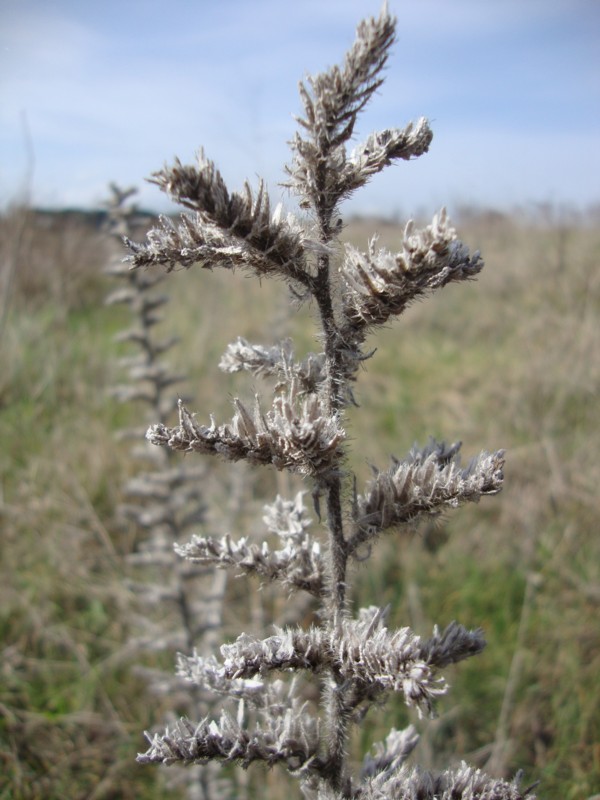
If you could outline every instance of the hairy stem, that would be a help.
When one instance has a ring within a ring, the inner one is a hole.
[[[346,593],[347,548],[343,528],[341,496],[341,480],[339,476],[334,476],[327,486],[327,513],[329,533],[331,584],[328,600],[329,617],[333,628],[339,628],[344,617]]]
[[[326,609],[331,628],[340,632],[345,611],[346,595],[347,548],[343,526],[340,470],[327,481],[326,489],[327,507],[327,520],[329,536],[329,579],[330,583]],[[319,309],[324,338],[324,346],[326,369],[326,378],[323,398],[331,415],[340,408],[340,388],[341,372],[339,368],[339,337],[334,315],[331,291],[329,255],[324,254],[319,257],[317,277],[315,287],[315,298]],[[331,681],[326,701],[328,735],[328,779],[333,789],[348,797],[350,790],[346,766],[346,748],[348,728],[348,712],[343,677],[332,670]],[[321,242],[328,243],[332,237],[330,221],[331,214],[324,210],[319,214]]]
[[[340,632],[345,608],[346,586],[347,550],[343,530],[341,498],[341,481],[339,476],[334,476],[327,488],[327,504],[330,556],[330,575],[331,587],[328,599],[330,626]],[[330,780],[333,788],[347,797],[345,757],[348,721],[348,717],[343,677],[332,670],[332,683],[327,700],[327,721],[329,733],[329,749],[328,756]]]

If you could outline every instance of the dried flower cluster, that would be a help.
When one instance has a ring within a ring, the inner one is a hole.
[[[404,233],[402,252],[394,254],[382,249],[376,251],[377,236],[370,241],[367,253],[363,253],[350,245],[346,245],[346,255],[342,277],[346,287],[344,313],[348,320],[348,327],[379,325],[385,323],[391,316],[401,314],[414,299],[454,281],[464,280],[474,276],[483,268],[483,262],[477,253],[470,258],[467,248],[457,239],[455,230],[450,225],[444,208],[439,215],[435,216],[431,225],[422,230],[416,230],[412,221],[407,223]]]
[[[342,455],[341,445],[346,435],[339,423],[338,415],[326,414],[317,394],[310,394],[298,402],[298,388],[296,382],[292,382],[288,393],[276,395],[270,412],[263,414],[257,400],[252,414],[238,398],[234,402],[236,412],[231,423],[219,426],[211,419],[211,426],[201,426],[180,402],[180,425],[171,429],[161,423],[150,428],[146,436],[153,444],[166,445],[174,450],[220,455],[228,460],[235,461],[245,459],[254,464],[271,464],[280,470],[284,469],[310,475],[323,475],[335,468]]]
[[[149,735],[150,749],[138,758],[141,762],[199,764],[222,762],[279,764],[298,777],[305,797],[317,800],[371,800],[421,798],[534,800],[518,783],[488,777],[464,765],[435,775],[406,764],[419,739],[414,728],[394,731],[365,758],[362,772],[353,775],[347,752],[350,732],[373,706],[396,692],[420,712],[433,713],[436,698],[448,689],[441,669],[480,652],[485,644],[480,630],[470,631],[455,622],[425,640],[408,628],[388,630],[385,609],[370,607],[353,613],[349,595],[349,562],[367,558],[377,536],[409,529],[417,519],[501,491],[504,452],[482,453],[461,467],[458,445],[447,446],[433,441],[375,475],[361,493],[346,460],[345,407],[351,402],[359,365],[370,355],[362,349],[368,333],[402,312],[415,299],[455,281],[471,280],[484,266],[479,254],[470,256],[443,211],[423,231],[407,224],[400,253],[378,250],[374,238],[364,252],[337,244],[339,203],[388,165],[426,154],[433,136],[426,120],[370,135],[364,143],[348,151],[358,115],[383,83],[382,73],[395,35],[395,20],[384,5],[379,17],[363,21],[342,65],[310,78],[299,87],[304,110],[293,142],[287,184],[311,218],[310,225],[272,208],[264,185],[238,193],[229,191],[215,165],[201,153],[197,166],[183,166],[179,161],[153,176],[159,187],[193,213],[183,215],[179,226],[163,218],[143,244],[131,244],[131,267],[242,267],[258,277],[283,277],[295,294],[312,302],[319,316],[322,351],[296,362],[290,341],[267,347],[238,338],[223,355],[220,367],[229,372],[247,371],[276,385],[268,412],[257,398],[253,410],[236,398],[234,416],[229,423],[202,425],[180,402],[178,427],[168,427],[162,418],[146,434],[152,443],[176,451],[214,455],[300,474],[308,484],[324,532],[320,536],[307,516],[301,492],[289,501],[280,497],[265,510],[266,532],[277,537],[275,545],[227,535],[217,538],[194,535],[189,543],[179,543],[175,549],[189,564],[231,568],[314,596],[321,607],[317,622],[310,626],[292,625],[264,638],[243,634],[220,650],[221,657],[190,649],[178,657],[178,675],[190,683],[236,701],[237,713],[224,710],[217,719],[180,720],[161,735]],[[320,703],[307,696],[300,675],[319,684]],[[289,684],[273,673],[293,676]]]
[[[383,472],[376,471],[375,476],[363,495],[355,498],[354,532],[349,539],[349,550],[354,553],[356,547],[387,529],[408,523],[422,514],[434,515],[448,506],[455,507],[466,501],[478,501],[482,496],[497,494],[502,487],[503,478],[504,450],[489,454],[484,452],[472,459],[466,468],[461,468],[458,454],[461,444],[456,444],[448,448],[431,440],[430,444],[422,450],[414,447],[404,461],[395,460],[390,469]]]
[[[274,504],[266,507],[264,520],[269,530],[281,538],[283,547],[276,550],[271,549],[266,541],[259,545],[244,538],[233,540],[229,534],[219,539],[202,537],[194,535],[188,544],[174,546],[177,553],[192,562],[222,567],[234,567],[239,574],[256,574],[262,579],[271,581],[278,580],[291,589],[302,589],[319,598],[325,591],[325,562],[321,552],[320,542],[312,538],[307,529],[310,525],[300,493],[294,501],[286,501],[278,496]]]

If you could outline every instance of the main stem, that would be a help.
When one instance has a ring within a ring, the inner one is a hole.
[[[341,496],[341,478],[336,475],[327,486],[327,514],[329,533],[330,567],[330,576],[331,586],[328,601],[330,610],[329,623],[331,632],[340,634],[345,607],[347,554],[343,530]],[[327,696],[327,723],[329,736],[328,747],[328,777],[333,788],[345,796],[350,796],[350,785],[346,772],[345,758],[348,730],[348,710],[346,698],[345,680],[335,668],[331,670],[331,680]]]
[[[330,591],[327,600],[327,617],[332,634],[341,634],[346,604],[347,547],[343,527],[341,488],[341,470],[337,469],[326,481],[325,488],[327,503],[327,519],[329,534]],[[340,392],[342,375],[339,366],[339,336],[334,316],[330,277],[330,260],[327,254],[319,256],[315,296],[319,309],[324,336],[324,345],[326,373],[323,399],[329,414],[336,414],[341,404]],[[350,797],[350,782],[346,773],[346,747],[348,732],[348,709],[343,677],[333,668],[327,694],[326,708],[328,732],[327,776],[332,788],[346,797]],[[321,240],[326,244],[331,238],[330,215],[321,217]]]

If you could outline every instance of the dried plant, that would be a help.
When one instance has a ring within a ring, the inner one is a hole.
[[[358,115],[383,83],[382,75],[395,34],[395,20],[384,6],[378,18],[363,21],[342,65],[310,78],[299,87],[304,110],[292,143],[287,185],[308,215],[307,221],[273,211],[264,185],[230,193],[215,165],[200,152],[197,166],[184,166],[178,161],[154,175],[154,183],[189,210],[177,225],[164,217],[141,245],[129,241],[131,268],[161,265],[168,271],[181,267],[244,269],[260,279],[277,276],[288,283],[294,295],[313,303],[318,313],[322,351],[297,362],[290,341],[269,348],[239,339],[224,354],[220,368],[276,379],[270,409],[257,398],[253,408],[236,398],[231,422],[202,424],[181,402],[177,427],[158,421],[146,434],[152,444],[187,453],[204,453],[301,474],[308,485],[318,518],[324,510],[324,533],[320,537],[309,522],[301,493],[291,501],[279,497],[265,511],[266,528],[280,538],[278,547],[260,546],[228,535],[218,540],[196,536],[176,550],[192,564],[228,567],[313,595],[320,608],[319,620],[310,627],[291,626],[263,639],[244,634],[221,648],[221,659],[196,652],[179,655],[178,674],[191,683],[237,700],[237,712],[223,711],[217,719],[181,720],[161,734],[149,736],[150,748],[138,758],[142,763],[193,764],[220,762],[279,764],[298,777],[306,798],[371,800],[389,798],[489,798],[511,800],[534,797],[514,782],[489,777],[463,763],[437,775],[406,764],[419,739],[414,728],[392,732],[366,756],[361,773],[353,775],[348,754],[350,733],[370,709],[394,691],[420,714],[433,714],[436,699],[448,690],[441,669],[480,652],[485,644],[481,630],[470,631],[455,622],[424,639],[408,628],[388,630],[385,609],[370,607],[353,616],[349,593],[351,563],[367,559],[377,538],[464,503],[501,491],[503,477],[504,451],[480,454],[461,466],[459,446],[432,442],[378,472],[361,492],[347,462],[346,408],[353,402],[358,369],[372,354],[365,348],[369,334],[403,312],[414,301],[451,282],[473,279],[484,264],[460,242],[443,209],[424,230],[408,222],[399,253],[377,248],[374,237],[364,252],[339,244],[339,204],[389,164],[426,154],[433,135],[426,120],[374,134],[350,153],[348,147]],[[319,707],[308,698],[299,681],[272,681],[272,672],[313,675],[319,687]]]
[[[136,545],[127,557],[135,578],[128,581],[128,587],[137,597],[141,610],[136,617],[139,635],[129,646],[141,652],[197,648],[207,655],[217,646],[221,627],[226,583],[224,573],[206,565],[200,566],[178,559],[173,549],[174,543],[203,521],[205,506],[200,487],[205,484],[205,471],[200,464],[184,464],[169,450],[134,446],[133,455],[146,466],[127,482],[123,490],[126,500],[118,509],[122,518],[135,527]],[[173,373],[164,356],[178,342],[175,337],[159,338],[155,329],[162,319],[161,311],[170,298],[155,289],[165,276],[130,270],[121,260],[114,260],[106,270],[123,284],[108,294],[106,304],[125,304],[131,313],[132,326],[117,335],[117,340],[129,344],[135,351],[121,359],[120,365],[124,375],[124,382],[112,388],[112,393],[122,402],[136,402],[145,406],[148,419],[169,420],[178,405],[167,390],[183,381],[183,377]],[[215,697],[198,686],[190,693],[181,678],[155,668],[138,668],[153,693],[159,696],[168,695],[179,714],[204,715],[214,706]],[[131,234],[139,222],[137,208],[130,200],[136,189],[123,190],[112,183],[110,200],[107,205],[109,232],[120,239]],[[178,776],[190,800],[205,800],[223,792],[216,770],[197,769]],[[122,437],[138,443],[144,433],[136,428],[122,431]]]

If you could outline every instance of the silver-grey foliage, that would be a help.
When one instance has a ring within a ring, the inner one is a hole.
[[[241,193],[231,192],[213,163],[201,152],[197,165],[166,167],[153,177],[158,186],[189,210],[178,224],[163,218],[144,243],[131,245],[131,267],[242,268],[260,279],[272,276],[286,280],[295,296],[311,301],[319,314],[322,351],[297,362],[290,341],[264,347],[239,338],[227,348],[219,366],[228,372],[249,371],[254,377],[275,379],[274,397],[269,404],[257,399],[252,409],[236,398],[231,422],[202,421],[180,404],[178,425],[170,427],[161,420],[147,431],[150,442],[177,451],[215,455],[301,474],[307,482],[325,531],[320,537],[305,512],[302,492],[293,500],[278,499],[265,512],[267,530],[279,537],[279,545],[257,544],[245,538],[198,536],[176,550],[192,563],[225,567],[316,596],[321,606],[317,625],[283,627],[264,639],[242,633],[235,642],[221,646],[220,658],[191,651],[178,657],[178,674],[190,682],[229,696],[238,702],[237,714],[224,711],[218,719],[182,720],[161,735],[149,736],[150,748],[138,760],[157,763],[255,762],[282,765],[299,777],[305,797],[365,800],[423,798],[518,800],[534,797],[511,782],[490,778],[464,764],[435,776],[405,763],[417,744],[415,728],[393,732],[365,758],[362,773],[352,776],[348,755],[349,732],[373,706],[396,692],[420,713],[432,714],[437,697],[448,690],[441,670],[484,649],[483,633],[453,624],[425,639],[408,628],[388,630],[385,609],[370,607],[353,614],[349,598],[349,565],[367,558],[378,536],[407,529],[417,520],[500,491],[503,480],[504,451],[479,454],[464,467],[460,462],[460,444],[448,446],[433,441],[380,471],[361,492],[348,466],[344,419],[361,363],[372,355],[364,347],[370,333],[404,311],[414,301],[452,282],[471,280],[484,266],[479,254],[470,255],[442,210],[425,229],[407,223],[399,253],[377,248],[374,237],[363,251],[338,244],[340,203],[386,166],[426,154],[433,136],[427,120],[373,134],[349,151],[357,117],[381,84],[396,24],[385,5],[378,18],[363,21],[343,63],[309,79],[299,87],[304,110],[287,168],[287,184],[307,213],[306,221],[283,213],[280,206],[274,211],[262,181],[254,192],[247,183]],[[272,673],[315,676],[320,694],[319,708],[307,701],[303,686],[294,679],[286,693]]]

